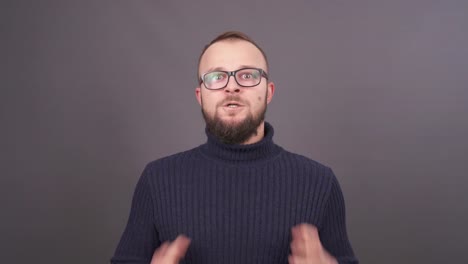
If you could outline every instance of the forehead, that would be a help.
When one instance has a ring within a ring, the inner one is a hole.
[[[212,70],[216,68],[226,70],[236,70],[242,67],[248,66],[252,67],[261,68],[266,70],[266,62],[260,50],[251,43],[243,40],[238,40],[224,40],[215,43],[208,48],[203,55],[200,61],[199,73],[201,74]]]

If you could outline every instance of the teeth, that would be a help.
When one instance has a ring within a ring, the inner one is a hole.
[[[233,104],[227,106],[230,108],[235,108],[239,106],[237,105],[231,105]]]

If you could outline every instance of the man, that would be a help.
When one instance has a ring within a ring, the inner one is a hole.
[[[206,46],[199,59],[199,86],[194,90],[206,123],[207,142],[199,147],[151,162],[146,167],[136,187],[128,223],[111,263],[149,263],[153,264],[194,263],[288,263],[301,264],[358,263],[347,237],[344,201],[338,182],[331,169],[305,157],[288,152],[273,142],[273,127],[264,120],[267,104],[271,102],[275,88],[274,83],[268,80],[268,65],[266,56],[260,47],[247,36],[239,32],[225,32]]]

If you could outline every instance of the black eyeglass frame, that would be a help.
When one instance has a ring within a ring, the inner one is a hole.
[[[268,80],[268,75],[263,69],[259,68],[246,67],[248,68],[243,68],[233,71],[225,71],[219,70],[208,72],[202,75],[199,80],[199,86],[203,83],[206,89],[213,90],[217,90],[225,88],[229,83],[230,77],[233,76],[237,84],[242,87],[252,87],[256,86],[260,84],[261,80],[261,77],[260,79],[259,83],[254,85],[241,85],[238,81],[236,75],[236,73],[243,70],[247,70],[251,69],[259,71],[261,76]],[[226,84],[222,87],[213,89],[214,88],[207,88],[205,84],[204,79],[207,74],[213,73],[214,72],[221,72],[226,73],[228,77],[227,80]]]

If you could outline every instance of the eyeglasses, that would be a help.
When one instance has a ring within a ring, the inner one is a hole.
[[[230,76],[234,76],[234,78],[237,84],[242,87],[252,87],[257,85],[261,82],[261,78],[263,77],[268,80],[268,74],[264,70],[257,68],[244,68],[234,71],[214,71],[204,74],[200,79],[200,84],[203,83],[207,89],[214,90],[225,88],[229,82]]]

